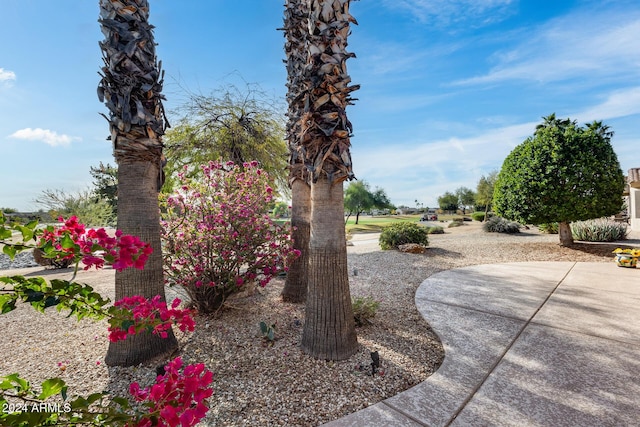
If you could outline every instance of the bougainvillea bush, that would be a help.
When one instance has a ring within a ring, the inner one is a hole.
[[[218,311],[230,295],[250,286],[257,284],[264,287],[274,276],[287,269],[287,263],[299,253],[292,248],[289,226],[278,225],[268,216],[268,208],[273,198],[273,190],[270,186],[267,174],[259,168],[257,162],[245,163],[241,167],[231,162],[223,163],[211,162],[201,166],[194,176],[187,167],[179,176],[181,184],[178,191],[167,199],[163,221],[163,247],[165,278],[168,284],[182,286],[190,297],[192,303],[200,312],[209,313]]]
[[[94,268],[99,269],[110,263],[118,272],[131,267],[143,269],[152,247],[135,236],[125,235],[117,230],[113,238],[103,229],[86,229],[74,216],[66,220],[60,218],[62,225],[39,229],[35,220],[25,225],[9,222],[0,210],[0,244],[3,252],[12,258],[21,251],[39,248],[46,257],[55,260],[66,260],[76,266],[71,281],[56,279],[49,281],[42,277],[0,276],[0,315],[14,311],[18,302],[26,303],[41,312],[54,306],[58,311],[66,311],[78,318],[109,319],[109,339],[113,341],[124,340],[128,336],[146,331],[165,337],[172,324],[184,331],[193,331],[195,326],[190,310],[179,309],[180,301],[176,299],[169,307],[159,296],[149,299],[139,296],[126,297],[109,306],[110,301],[93,290],[89,285],[72,281],[81,261],[87,269]],[[60,378],[47,378],[37,389],[17,373],[0,377],[0,426],[82,425],[139,427],[162,426],[194,426],[203,418],[208,410],[206,400],[213,392],[210,386],[213,374],[201,364],[182,366],[182,361],[178,356],[165,366],[165,374],[157,376],[155,384],[143,389],[136,383],[132,383],[129,390],[131,397],[107,396],[106,392],[94,393],[86,397],[69,398],[66,383]],[[135,408],[132,404],[132,400],[138,403]]]

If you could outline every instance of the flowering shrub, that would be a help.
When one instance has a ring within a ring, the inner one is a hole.
[[[61,261],[70,261],[74,263],[81,261],[85,265],[84,269],[87,270],[94,266],[101,269],[106,262],[113,265],[114,270],[121,271],[128,267],[143,269],[145,263],[152,251],[151,245],[141,241],[137,236],[123,235],[121,231],[117,230],[114,237],[109,236],[104,228],[85,230],[85,226],[79,223],[77,217],[73,216],[65,221],[61,216],[58,220],[64,224],[58,227],[50,226],[43,230],[38,246],[44,253],[46,257]],[[99,256],[95,254],[99,251]]]
[[[203,400],[211,395],[212,373],[201,364],[187,365],[181,373],[182,361],[178,357],[168,364],[164,375],[158,377],[155,384],[141,391],[137,383],[131,385],[130,392],[136,400],[149,410],[145,414],[133,409],[128,399],[113,396],[109,403],[105,402],[106,393],[95,393],[85,398],[67,399],[67,385],[59,378],[51,378],[44,381],[39,392],[16,373],[0,378],[0,425],[30,426],[49,425],[76,425],[80,424],[122,426],[195,426],[209,410]],[[0,308],[0,315],[16,309],[16,302],[20,299],[40,311],[53,306],[60,310],[67,309],[79,319],[90,317],[96,319],[109,318],[110,340],[114,341],[145,330],[164,336],[172,324],[177,324],[181,330],[194,330],[194,323],[189,310],[178,309],[180,301],[175,299],[170,308],[158,296],[150,300],[137,296],[123,298],[107,309],[108,301],[89,286],[58,279],[47,282],[43,277],[0,276]],[[77,269],[80,261],[85,262],[85,270],[91,267],[102,268],[106,261],[118,269],[133,267],[142,269],[151,250],[151,246],[132,236],[127,236],[117,232],[115,237],[109,237],[104,230],[87,230],[72,217],[59,228],[36,229],[37,221],[23,226],[16,223],[7,225],[6,217],[0,211],[0,242],[3,246],[3,252],[13,258],[16,253],[34,247],[31,241],[38,242],[35,248],[41,248],[50,258],[73,260]],[[13,243],[10,239],[16,231],[22,234],[22,241]],[[44,401],[58,394],[63,404]]]
[[[206,415],[208,409],[203,400],[213,395],[210,386],[214,374],[204,368],[204,363],[185,366],[183,373],[179,372],[182,365],[181,357],[177,357],[165,366],[165,374],[158,376],[155,384],[141,391],[139,384],[135,382],[130,385],[130,394],[139,402],[145,402],[149,410],[134,426],[139,427],[164,426],[193,426]]]
[[[166,281],[171,285],[180,285],[186,290],[193,304],[201,311],[207,313],[217,311],[223,304],[228,296],[256,282],[263,287],[276,275],[287,268],[287,261],[300,254],[292,249],[289,232],[271,220],[267,213],[268,205],[272,200],[273,189],[269,186],[267,174],[259,169],[257,162],[245,163],[242,168],[230,162],[225,164],[211,162],[200,167],[201,174],[192,179],[187,178],[185,173],[180,174],[181,190],[167,199],[163,223],[164,264]]]
[[[178,308],[181,302],[178,298],[173,300],[171,308],[167,308],[167,304],[157,296],[149,300],[141,296],[137,295],[123,298],[114,303],[114,307],[108,311],[111,316],[109,331],[109,341],[115,341],[124,340],[127,335],[133,335],[144,329],[151,330],[152,333],[157,334],[164,338],[168,335],[166,331],[170,329],[172,324],[177,324],[180,330],[193,332],[195,325],[190,310],[182,310]]]

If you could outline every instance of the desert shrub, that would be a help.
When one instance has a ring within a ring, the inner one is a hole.
[[[494,216],[486,221],[483,226],[483,230],[486,232],[493,232],[513,234],[514,233],[518,233],[522,226],[518,223],[509,221],[503,218],[498,216]]]
[[[538,225],[538,228],[540,232],[547,234],[558,234],[558,229],[559,225],[556,221],[552,223],[546,223]]]
[[[107,200],[98,196],[89,190],[80,191],[76,193],[68,193],[63,190],[58,189],[54,190],[47,189],[36,199],[36,203],[45,207],[52,218],[76,216],[79,222],[92,226],[102,226],[115,225],[115,217],[112,207]]]
[[[356,326],[363,326],[366,324],[370,324],[373,317],[375,317],[378,307],[379,309],[380,302],[371,297],[356,297],[352,298],[352,307]]]
[[[433,226],[431,227],[427,227],[427,234],[444,234],[444,230],[443,227],[439,226]]]
[[[627,224],[613,221],[606,219],[592,219],[594,220],[580,221],[571,224],[571,227],[573,238],[577,240],[595,242],[608,242],[626,239],[627,233],[628,233]]]
[[[454,220],[449,223],[448,228],[450,228],[459,227],[463,225],[463,221],[462,220],[458,220],[460,221],[454,219]]]
[[[475,221],[479,221],[480,222],[484,221],[485,217],[485,213],[483,212],[474,212],[471,214],[471,218]]]
[[[200,174],[191,174],[192,178],[188,178],[186,174],[179,174],[181,185],[179,192],[169,197],[166,203],[166,212],[163,216],[163,240],[165,279],[171,285],[179,285],[185,289],[192,303],[200,312],[211,313],[221,308],[228,296],[254,284],[264,286],[274,277],[286,269],[286,262],[295,256],[288,229],[275,223],[267,214],[273,191],[269,184],[267,174],[257,167],[257,162],[245,163],[243,169],[232,163],[223,164],[211,162],[200,167]]]
[[[379,239],[380,246],[383,250],[392,249],[397,249],[399,245],[411,243],[428,245],[427,229],[415,223],[405,222],[396,222],[386,227],[382,232]]]

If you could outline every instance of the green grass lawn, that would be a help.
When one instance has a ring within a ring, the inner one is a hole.
[[[373,216],[367,216],[361,215],[359,219],[359,224],[355,224],[356,217],[353,214],[349,219],[346,225],[346,232],[351,234],[358,233],[376,233],[381,232],[384,227],[396,222],[413,222],[418,223],[423,214],[416,214],[412,215],[395,215]],[[441,214],[439,217],[439,221],[449,221],[456,217],[460,217],[460,215],[445,215]],[[287,222],[288,220],[279,219],[275,222],[282,223]]]
[[[355,216],[350,217],[346,225],[346,229],[347,233],[368,233],[381,232],[384,227],[396,222],[418,222],[422,215],[397,215],[373,216],[360,216],[358,225],[355,224]]]

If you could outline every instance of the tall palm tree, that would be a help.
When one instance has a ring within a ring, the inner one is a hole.
[[[162,138],[166,122],[161,95],[163,76],[156,58],[153,28],[148,22],[149,10],[148,0],[100,0],[100,25],[105,38],[100,44],[104,59],[98,93],[101,102],[106,102],[109,112],[110,136],[114,149],[114,156],[118,166],[118,206],[117,227],[126,234],[138,235],[142,240],[152,243],[153,251],[144,270],[130,269],[116,273],[115,286],[116,299],[137,294],[150,298],[156,295],[164,296],[164,287],[160,238],[160,228],[158,192],[162,184]],[[145,332],[116,343],[110,343],[105,361],[108,365],[130,366],[177,349],[177,341],[172,332],[166,339]]]
[[[292,192],[292,206],[291,219],[293,247],[300,251],[300,257],[293,261],[289,268],[282,294],[283,301],[298,303],[306,301],[309,252],[310,220],[311,211],[309,178],[300,147],[300,140],[301,118],[304,112],[304,94],[305,68],[307,57],[306,43],[307,39],[308,13],[307,2],[298,0],[286,0],[284,24],[287,77],[287,97],[288,109],[287,114],[288,120],[286,129],[289,151],[289,182]]]
[[[308,43],[308,55],[305,78],[304,111],[301,122],[300,150],[311,179],[311,205],[308,289],[304,330],[301,344],[303,351],[317,358],[332,360],[346,359],[357,351],[357,342],[348,281],[345,229],[344,224],[343,181],[354,178],[349,150],[352,127],[346,115],[346,107],[352,100],[349,94],[360,86],[349,86],[351,79],[347,73],[346,60],[355,55],[346,51],[350,23],[357,23],[349,12],[350,0],[309,0]]]

